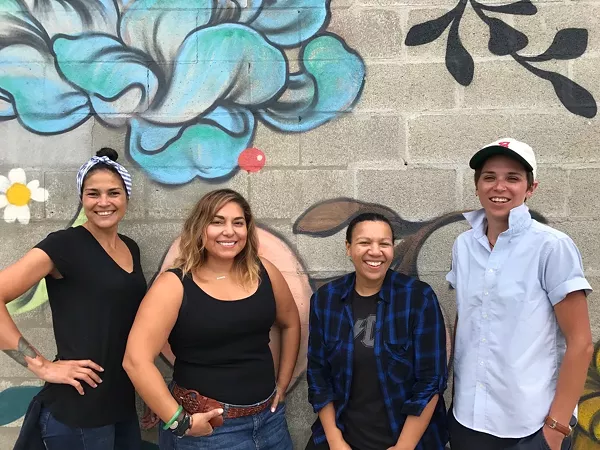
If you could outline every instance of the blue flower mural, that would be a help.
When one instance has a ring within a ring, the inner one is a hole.
[[[127,127],[126,145],[129,155],[151,178],[165,184],[183,184],[197,177],[209,179],[231,175],[237,167],[240,154],[251,145],[258,121],[277,131],[292,133],[314,129],[352,107],[359,98],[364,83],[365,67],[359,55],[347,46],[339,36],[326,32],[330,14],[329,0],[162,0],[5,0],[0,3],[0,120],[17,119],[25,129],[38,134],[60,134],[77,127],[94,115],[105,127]],[[299,48],[299,71],[291,72],[287,51]]]

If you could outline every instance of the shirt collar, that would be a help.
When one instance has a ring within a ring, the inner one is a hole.
[[[528,206],[523,203],[523,204],[512,209],[509,214],[509,228],[503,233],[510,234],[517,234],[526,229],[528,229],[532,221]],[[462,214],[475,232],[475,237],[478,238],[486,234],[487,222],[484,208]]]
[[[353,294],[356,280],[356,272],[353,272],[345,276],[344,285],[341,291],[342,292],[341,297],[341,301],[347,301],[351,303],[354,296]],[[378,293],[379,298],[389,304],[389,299],[383,294],[386,289],[392,282],[392,277],[394,273],[391,269],[388,269],[383,283],[379,292]]]

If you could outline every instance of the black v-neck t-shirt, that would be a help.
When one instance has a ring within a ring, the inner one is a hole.
[[[63,278],[56,279],[49,275],[45,278],[52,314],[57,350],[56,360],[77,360],[90,359],[105,369],[99,374],[103,382],[94,388],[81,381],[85,393],[82,397],[72,385],[47,383],[39,396],[44,406],[49,408],[54,417],[64,424],[75,427],[99,427],[130,419],[135,412],[135,392],[132,384],[122,366],[127,339],[138,308],[146,290],[146,282],[141,268],[139,247],[134,241],[123,235],[118,235],[127,246],[133,258],[133,272],[129,273],[119,266],[86,228],[79,226],[51,233],[36,246],[48,255]]]

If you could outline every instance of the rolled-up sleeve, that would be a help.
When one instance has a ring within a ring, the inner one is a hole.
[[[329,366],[326,357],[322,322],[325,311],[319,309],[319,292],[317,291],[311,298],[309,322],[308,359],[307,379],[308,385],[308,398],[309,402],[313,407],[314,412],[316,413],[333,400],[333,391],[331,385],[331,380]]]
[[[455,241],[453,246],[452,251],[451,270],[447,273],[446,278],[446,279],[455,290],[456,288],[456,284],[457,280],[456,271],[455,271],[457,260],[456,261],[457,247],[457,242]]]
[[[420,416],[422,412],[433,396],[437,394],[442,395],[447,385],[447,366],[446,333],[444,319],[436,296],[431,288],[424,295],[423,308],[419,311],[413,334],[414,344],[414,358],[415,382],[412,389],[412,396],[404,403],[401,413],[407,415]]]
[[[583,266],[580,253],[574,242],[568,237],[564,237],[553,242],[547,257],[543,277],[544,287],[553,306],[557,304],[565,298],[568,294],[579,290],[583,290],[587,296],[592,290],[591,286],[585,278],[583,270]]]

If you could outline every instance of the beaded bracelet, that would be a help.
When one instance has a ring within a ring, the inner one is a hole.
[[[177,419],[179,416],[179,415],[183,410],[183,406],[181,405],[180,404],[177,410],[168,422],[163,425],[163,430],[167,430]]]

